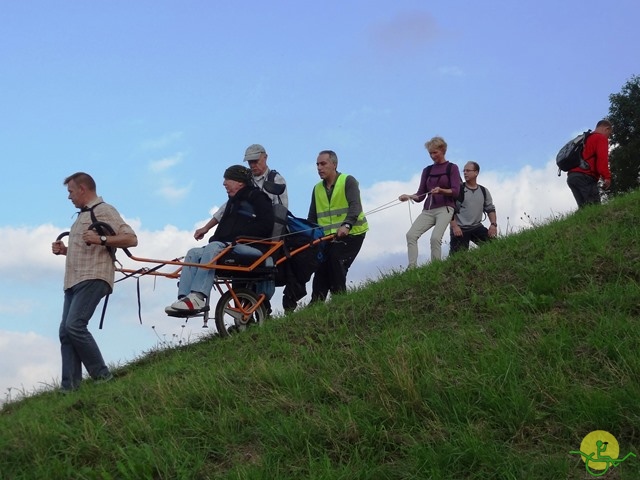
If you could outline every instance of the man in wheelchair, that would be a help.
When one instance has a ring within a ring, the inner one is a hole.
[[[223,184],[229,197],[223,216],[214,234],[209,240],[208,245],[190,249],[184,259],[184,264],[208,264],[239,237],[267,238],[271,235],[274,224],[274,214],[271,199],[257,187],[253,186],[251,170],[241,165],[233,165],[225,170]],[[205,310],[208,296],[215,280],[215,269],[211,268],[184,265],[181,271],[178,286],[178,300],[164,309],[168,315],[195,315]],[[234,246],[232,252],[245,257],[259,257],[264,254],[259,243],[251,245],[238,243]]]

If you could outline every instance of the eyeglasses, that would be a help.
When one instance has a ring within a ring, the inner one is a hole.
[[[463,172],[473,172],[478,170],[472,169],[463,169]]]

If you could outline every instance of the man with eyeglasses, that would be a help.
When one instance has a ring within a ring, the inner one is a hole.
[[[462,250],[469,250],[469,241],[478,244],[497,236],[497,218],[491,195],[487,188],[477,183],[477,178],[480,168],[478,163],[470,161],[463,167],[463,174],[465,181],[461,184],[460,193],[456,205],[456,211],[450,223],[450,255]],[[488,229],[482,223],[485,212],[491,224]]]

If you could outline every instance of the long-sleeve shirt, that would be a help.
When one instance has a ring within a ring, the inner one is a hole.
[[[593,132],[586,140],[582,156],[590,166],[589,170],[578,167],[571,169],[570,172],[577,172],[589,175],[597,179],[601,177],[606,180],[611,180],[611,175],[609,167],[608,154],[609,148],[608,139],[605,135],[598,132]]]
[[[446,161],[442,163],[435,163],[427,167],[423,170],[418,190],[415,194],[418,198],[418,203],[426,198],[424,206],[424,210],[428,210],[446,206],[455,208],[455,201],[459,194],[461,182],[459,169],[456,164]],[[452,190],[452,195],[436,194],[428,193],[436,187],[438,187]],[[447,175],[448,165],[450,165],[450,170],[449,175]]]

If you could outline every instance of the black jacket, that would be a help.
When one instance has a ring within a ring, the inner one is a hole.
[[[233,242],[237,237],[244,236],[262,238],[270,238],[274,224],[274,216],[272,203],[270,198],[258,188],[253,186],[245,186],[232,197],[228,201],[221,220],[209,241]]]

